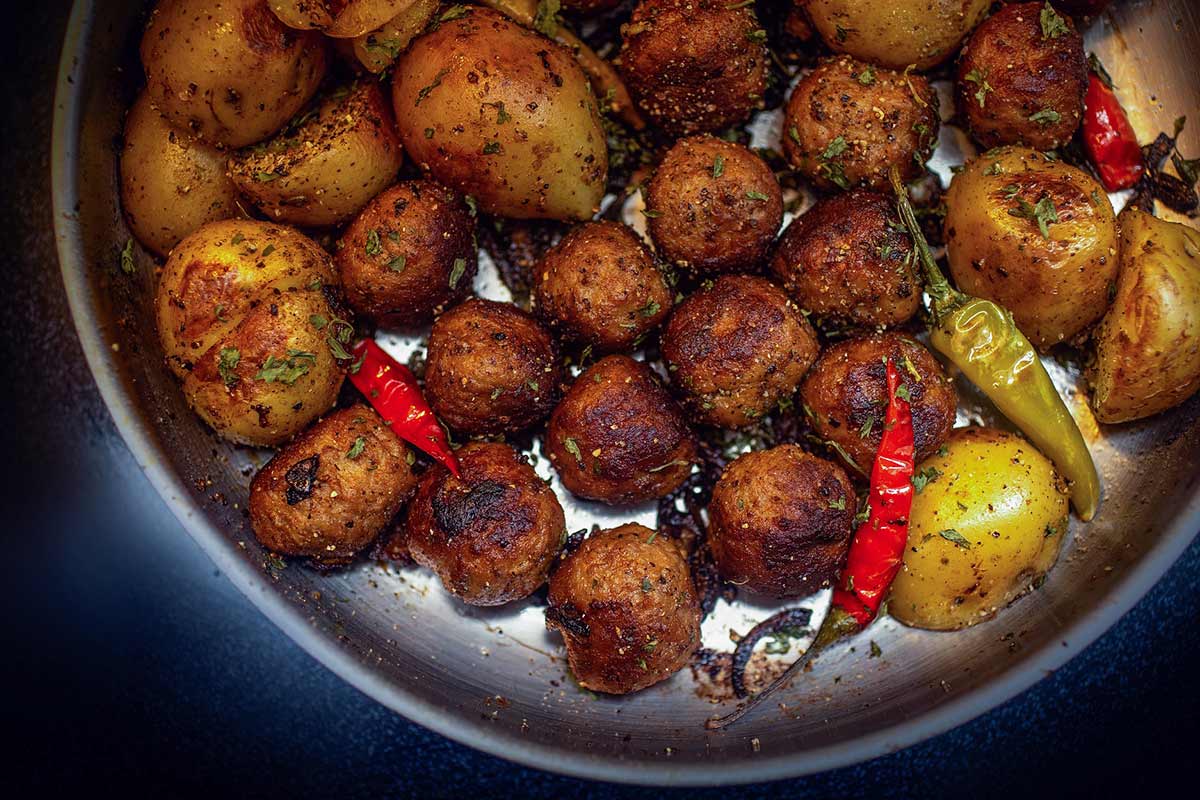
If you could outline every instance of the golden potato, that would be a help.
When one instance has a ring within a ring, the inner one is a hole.
[[[154,9],[141,42],[141,58],[147,81],[146,92],[159,110],[178,126],[213,144],[240,147],[266,139],[294,116],[314,95],[325,73],[327,58],[321,35],[311,32],[298,32],[283,25],[262,0],[162,0]]]
[[[342,39],[358,37],[377,29],[404,12],[413,4],[415,0],[269,0],[270,9],[288,27],[303,30],[320,30],[327,36]]]
[[[1011,311],[1019,329],[1041,350],[1075,336],[1101,318],[1109,304],[1118,268],[1115,215],[1101,185],[1085,172],[1027,148],[1006,147],[979,155],[954,177],[946,196],[947,214],[944,222],[950,271],[959,290],[994,301]]]
[[[584,74],[568,51],[490,9],[472,7],[466,15],[446,22],[414,41],[397,65],[393,81],[393,101],[404,147],[417,164],[451,187],[475,197],[485,211],[507,217],[525,218],[590,219],[604,192],[608,167],[606,142],[596,103]]]
[[[914,498],[903,565],[893,585],[888,606],[889,613],[905,625],[938,630],[960,629],[986,620],[1025,591],[1054,565],[1068,528],[1068,495],[1066,483],[1048,460],[1030,444],[1015,434],[987,428],[955,429],[942,451],[918,465],[918,474],[926,481]]]
[[[288,27],[300,30],[321,30],[331,25],[336,12],[330,0],[269,0],[269,6],[272,12]]]
[[[416,36],[422,32],[439,5],[439,0],[412,0],[410,5],[394,17],[376,29],[354,38],[352,42],[354,55],[367,70],[373,73],[381,73],[396,60]]]
[[[979,23],[991,5],[991,0],[890,0],[882,4],[877,0],[807,0],[804,7],[812,24],[830,48],[885,67],[902,69],[910,65],[919,70],[927,69],[951,57],[964,37]]]

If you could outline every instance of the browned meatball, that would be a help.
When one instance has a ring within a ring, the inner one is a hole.
[[[785,231],[769,266],[798,305],[824,320],[859,326],[892,326],[910,319],[920,309],[922,285],[910,244],[890,197],[877,192],[858,189],[820,199],[810,210],[793,221]]]
[[[678,407],[647,366],[627,356],[614,355],[603,358],[579,376],[551,415],[545,437],[545,450],[566,488],[577,496],[612,504],[630,504],[667,495],[681,485],[691,471],[696,457],[696,442]]]
[[[728,428],[739,428],[755,423],[781,402],[790,399],[818,353],[817,336],[799,308],[777,287],[764,278],[742,275],[720,276],[711,287],[697,292],[682,302],[670,319],[661,339],[661,350],[674,384],[688,411],[702,422]]]
[[[801,389],[804,409],[818,435],[830,442],[864,475],[870,472],[881,440],[888,402],[884,358],[893,359],[910,394],[917,462],[934,454],[947,438],[956,420],[957,392],[935,357],[915,340],[897,333],[884,333],[849,339],[832,346],[823,353],[807,376]]]
[[[721,0],[643,0],[634,8],[629,23],[621,27],[623,45],[617,66],[637,104],[654,125],[674,135],[718,131],[745,120],[761,102],[766,87],[767,67],[766,38],[752,6],[731,4]]]
[[[628,524],[592,534],[575,552],[566,557],[550,579],[547,627],[560,632],[565,642],[569,666],[577,682],[586,689],[613,694],[624,694],[642,689],[669,677],[686,664],[700,643],[700,606],[687,564],[675,540],[639,525]]]
[[[494,606],[528,596],[545,582],[551,563],[560,549],[565,533],[564,514],[556,495],[518,452],[506,444],[479,442],[469,444],[456,451],[462,477],[454,477],[444,466],[436,465],[424,476],[409,510],[406,528],[410,554],[414,561],[435,571],[447,590],[471,605]]]
[[[802,173],[822,189],[845,188],[858,185],[884,190],[888,188],[887,168],[896,164],[906,182],[924,173],[924,165],[936,144],[939,126],[936,95],[925,78],[869,65],[844,55],[823,62],[796,85],[786,106],[783,142],[787,158]]]
[[[554,340],[533,317],[510,304],[473,298],[440,316],[433,326],[429,340],[425,376],[427,397],[436,415],[453,430],[468,434],[493,434],[521,430],[543,419],[558,399],[561,369]]]
[[[648,229],[660,253],[668,260],[698,273],[705,273],[755,270],[765,256],[782,222],[783,205],[780,187],[773,173],[760,157],[740,145],[705,135],[679,140],[666,155],[649,184],[646,194]]]
[[[1055,13],[1047,3],[1023,3],[1004,6],[975,30],[961,54],[957,70],[957,107],[965,115],[972,134],[985,148],[1022,143],[1039,150],[1057,149],[1071,139],[1081,120],[1088,73],[1082,38],[1068,16]]]
[[[724,578],[747,590],[779,597],[805,597],[835,579],[849,545],[857,502],[854,489],[844,470],[836,464],[809,454],[796,444],[786,444],[771,449],[744,454],[728,465],[714,488],[709,510],[709,544],[718,570]]]
[[[566,338],[591,344],[600,352],[628,350],[641,337],[656,327],[668,314],[673,302],[673,292],[646,245],[626,225],[604,221],[584,224],[573,229],[546,254],[534,270],[533,298],[536,313],[550,328]]]
[[[318,565],[331,566],[347,562],[382,532],[417,486],[412,470],[413,454],[372,409],[362,404],[327,415],[278,452],[251,482],[249,508],[252,531],[262,544],[274,552],[307,557]]]
[[[357,311],[382,324],[409,328],[427,324],[438,314],[471,293],[477,265],[477,251],[474,244],[474,219],[460,194],[432,180],[412,180],[399,183],[375,197],[343,233],[335,258],[347,301]]]

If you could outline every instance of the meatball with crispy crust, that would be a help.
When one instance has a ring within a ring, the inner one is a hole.
[[[856,190],[823,198],[784,231],[769,267],[795,302],[821,320],[860,326],[892,326],[906,321],[915,315],[921,304],[922,282],[914,259],[911,243],[888,196],[870,190]]]
[[[327,415],[278,452],[251,482],[249,506],[251,528],[260,542],[273,552],[306,557],[321,567],[345,564],[383,531],[417,486],[412,470],[413,454],[372,409],[361,404]]]
[[[1023,3],[1005,6],[979,26],[963,48],[957,69],[957,105],[975,139],[987,148],[1020,143],[1041,151],[1058,148],[1070,140],[1081,121],[1088,77],[1088,68],[1082,38],[1068,16],[1056,14],[1047,3]]]
[[[580,497],[612,504],[630,504],[664,496],[682,485],[696,459],[696,444],[678,406],[646,365],[622,354],[605,357],[580,375],[552,414],[545,435],[545,452],[568,490]]]
[[[629,227],[615,222],[602,221],[583,224],[573,229],[555,246],[548,251],[534,270],[533,302],[536,313],[551,329],[568,339],[593,345],[599,352],[615,352],[629,349],[668,315],[673,302],[673,294],[666,277],[658,267],[650,250]]]
[[[375,197],[347,228],[339,242],[335,258],[347,301],[357,311],[382,324],[407,328],[428,324],[438,314],[471,293],[477,265],[477,250],[474,243],[475,220],[460,194],[432,180],[412,180],[399,183]]]
[[[910,396],[914,432],[915,460],[919,462],[935,453],[949,434],[956,420],[957,395],[952,382],[946,375],[937,359],[920,343],[899,333],[889,332],[845,340],[827,349],[809,372],[801,388],[804,409],[818,435],[831,444],[850,465],[865,475],[870,472],[881,440],[888,402],[884,358],[893,359]]]
[[[473,298],[438,317],[430,334],[426,363],[425,381],[426,395],[437,416],[453,430],[468,434],[494,434],[521,430],[543,419],[558,398],[561,368],[554,340],[532,316],[510,304]]]
[[[707,273],[757,270],[782,223],[783,204],[780,187],[772,171],[758,156],[743,146],[706,135],[679,140],[666,155],[656,171],[646,190],[648,229],[659,252],[669,261],[697,273]]]
[[[676,310],[663,333],[660,346],[673,383],[689,412],[705,423],[728,428],[740,428],[754,423],[783,401],[790,399],[819,352],[815,333],[801,311],[782,290],[764,278],[734,274],[717,279],[713,285],[688,297]]]
[[[857,502],[854,489],[844,470],[834,463],[805,452],[799,445],[785,444],[769,449],[744,454],[728,465],[713,490],[709,511],[709,545],[721,576],[750,591],[780,597],[798,597],[810,594],[835,578],[848,549]]]
[[[630,524],[594,533],[566,558],[551,577],[546,615],[547,628],[559,631],[565,641],[569,666],[577,682],[586,689],[613,694],[624,694],[645,688],[671,676],[688,662],[700,643],[700,605],[688,567],[676,541],[640,525]]]
[[[629,22],[622,27],[623,44],[617,66],[639,108],[655,126],[673,135],[719,131],[744,121],[761,101],[766,88],[768,55],[765,45],[766,38],[752,6],[731,4],[721,0],[643,0],[636,5]]]
[[[528,596],[544,583],[551,564],[560,549],[565,533],[564,513],[553,491],[518,452],[507,444],[479,442],[469,444],[456,451],[462,477],[455,477],[443,465],[436,465],[424,476],[409,510],[406,527],[408,548],[414,561],[435,571],[447,590],[469,604],[481,606],[498,605]]]
[[[939,125],[937,97],[927,80],[920,75],[892,71],[843,56],[824,61],[796,85],[786,106],[783,141],[786,157],[802,174],[822,189],[845,189],[858,185],[887,191],[889,166],[897,165],[905,182],[920,177],[937,141]]]

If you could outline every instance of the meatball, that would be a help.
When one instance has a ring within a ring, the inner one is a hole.
[[[603,221],[584,224],[573,229],[554,247],[548,251],[534,271],[533,302],[537,315],[552,329],[566,338],[591,344],[602,353],[630,349],[639,339],[659,325],[668,314],[673,302],[672,290],[648,248],[630,228],[618,223]]]
[[[518,452],[507,444],[479,442],[466,445],[456,452],[462,477],[454,477],[444,466],[436,465],[424,476],[407,515],[407,546],[414,561],[435,571],[447,590],[467,603],[479,606],[495,606],[528,596],[545,582],[549,569],[565,537],[565,515],[553,491]]]
[[[658,127],[673,135],[718,131],[744,121],[763,98],[767,83],[768,54],[765,46],[766,36],[751,5],[733,5],[722,0],[643,0],[636,5],[629,22],[622,27],[623,44],[617,65],[639,109]]]
[[[794,443],[744,454],[728,465],[714,488],[710,504],[708,542],[718,570],[724,578],[748,590],[778,597],[805,597],[835,579],[849,546],[857,502],[854,489],[844,470],[836,464],[810,454]]]
[[[696,442],[677,405],[646,365],[627,356],[614,355],[603,358],[579,376],[552,414],[545,434],[545,450],[567,490],[580,497],[612,504],[630,504],[668,495],[686,480],[696,459]]]
[[[884,358],[892,359],[900,371],[910,396],[917,462],[934,454],[947,438],[955,422],[957,405],[956,391],[937,360],[925,347],[909,337],[890,332],[845,340],[827,349],[809,372],[801,388],[804,409],[818,435],[831,444],[848,463],[864,474],[869,474],[881,441],[888,402]]]
[[[445,309],[471,293],[477,265],[477,250],[474,244],[475,221],[462,196],[433,180],[412,180],[399,183],[375,197],[346,229],[339,243],[335,259],[347,301],[357,311],[382,324],[410,328],[427,324]]]
[[[922,284],[910,242],[896,213],[892,198],[871,190],[854,190],[822,199],[786,228],[769,266],[798,305],[824,320],[857,326],[893,326],[912,318],[921,306]]]
[[[755,423],[780,403],[790,399],[818,354],[817,336],[799,308],[780,288],[758,276],[735,275],[719,277],[712,286],[688,297],[674,312],[661,338],[661,350],[676,389],[688,411],[702,422],[728,428],[739,428]]]
[[[937,141],[939,125],[936,95],[924,77],[872,66],[843,55],[823,62],[796,85],[786,106],[783,143],[788,160],[809,179],[823,189],[844,188],[860,185],[885,191],[889,187],[887,169],[896,164],[906,182],[920,177]]]
[[[780,187],[772,171],[759,157],[743,146],[706,135],[679,140],[666,155],[649,184],[646,194],[648,229],[659,252],[669,261],[698,273],[707,273],[755,270],[765,256],[782,223],[783,205]]]
[[[371,408],[357,404],[324,417],[277,453],[251,481],[249,505],[251,528],[263,546],[274,552],[306,557],[319,566],[342,565],[373,541],[387,526],[418,485],[412,470],[414,455]]]
[[[455,431],[470,434],[495,434],[521,430],[543,419],[553,407],[559,395],[561,368],[554,340],[532,316],[510,304],[473,298],[441,315],[434,324],[429,338],[425,377],[427,398],[438,417]]]
[[[671,676],[687,663],[700,644],[700,606],[688,566],[675,540],[639,525],[629,524],[595,533],[584,541],[576,551],[566,557],[550,579],[546,624],[549,629],[559,631],[565,642],[569,666],[576,681],[586,689],[613,694],[624,694],[645,688]]]
[[[1005,6],[978,27],[963,50],[958,64],[956,88],[958,109],[965,114],[971,133],[985,148],[1022,143],[1039,150],[1055,149],[1068,142],[1081,122],[1088,77],[1088,67],[1081,37],[1068,16],[1056,14],[1047,3],[1024,3]]]

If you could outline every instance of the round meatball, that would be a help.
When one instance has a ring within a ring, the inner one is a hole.
[[[1004,6],[978,27],[963,50],[957,67],[957,106],[966,118],[972,135],[986,148],[1022,143],[1039,150],[1056,149],[1070,140],[1080,123],[1088,79],[1088,67],[1081,37],[1068,16],[1055,13],[1049,4],[1030,2]]]
[[[825,321],[858,326],[893,326],[911,319],[921,306],[922,283],[910,241],[895,210],[894,202],[889,196],[869,190],[854,190],[820,199],[809,211],[794,220],[785,231],[770,263],[771,270],[798,305]]]
[[[807,178],[823,189],[845,189],[858,185],[888,191],[888,167],[897,165],[905,182],[920,177],[937,141],[939,125],[936,95],[925,78],[915,74],[895,72],[844,56],[825,61],[797,83],[786,106],[783,143],[788,160]]]
[[[623,44],[617,65],[638,107],[654,125],[673,135],[719,131],[744,121],[761,102],[766,88],[768,57],[765,34],[751,5],[733,5],[722,0],[643,0],[636,5],[629,22],[622,27]]]
[[[603,358],[579,376],[552,414],[545,434],[545,451],[567,489],[579,497],[614,504],[630,504],[665,496],[683,484],[696,460],[696,442],[678,407],[647,366],[627,356],[614,355]]]
[[[565,559],[550,579],[546,624],[549,629],[559,631],[565,642],[569,666],[577,683],[590,690],[614,694],[630,693],[662,681],[681,669],[700,645],[700,605],[687,564],[675,540],[639,525],[628,524],[594,533]]]
[[[709,544],[716,565],[722,577],[750,591],[780,597],[807,596],[835,579],[849,546],[857,500],[852,484],[841,466],[810,454],[794,443],[772,448],[744,454],[728,465],[714,488],[709,508]]]
[[[888,403],[884,358],[893,359],[909,392],[914,432],[915,460],[919,462],[936,452],[950,434],[956,420],[957,395],[952,383],[935,357],[923,346],[907,336],[891,332],[848,339],[827,349],[812,368],[801,387],[804,410],[818,435],[831,444],[850,465],[865,475],[870,473],[882,436]]]
[[[418,485],[412,470],[414,455],[371,408],[361,404],[335,412],[323,418],[282,449],[253,478],[250,489],[249,510],[252,530],[260,542],[273,552],[306,557],[321,567],[343,564],[378,537]]]
[[[427,398],[438,417],[455,431],[468,434],[495,434],[522,430],[545,418],[558,398],[561,368],[554,340],[532,316],[510,304],[472,298],[437,318],[430,335],[426,362],[425,385]]]
[[[477,250],[474,243],[475,220],[461,195],[433,180],[412,180],[399,183],[375,197],[346,229],[339,242],[335,258],[347,302],[357,311],[384,325],[411,328],[427,324],[443,311],[471,293],[477,266]]]
[[[584,224],[573,229],[554,247],[548,251],[534,271],[533,302],[536,313],[553,330],[565,338],[593,345],[600,353],[629,350],[639,339],[659,325],[668,314],[673,302],[673,293],[647,246],[625,224],[603,221]]]
[[[472,442],[456,451],[462,477],[455,477],[444,466],[436,465],[424,476],[409,510],[406,527],[408,548],[412,559],[436,572],[446,589],[466,603],[479,606],[495,606],[528,596],[545,583],[548,571],[565,537],[565,515],[554,493],[517,451],[503,443]]]
[[[737,429],[755,423],[780,403],[790,399],[819,352],[815,333],[801,311],[775,284],[756,276],[735,275],[719,277],[712,286],[688,297],[674,312],[661,338],[661,350],[675,387],[689,413],[704,423]]]
[[[740,145],[705,135],[679,140],[664,157],[646,191],[648,229],[659,252],[669,261],[698,273],[707,273],[755,270],[764,258],[782,222],[783,206],[780,187],[773,173],[760,157]]]

